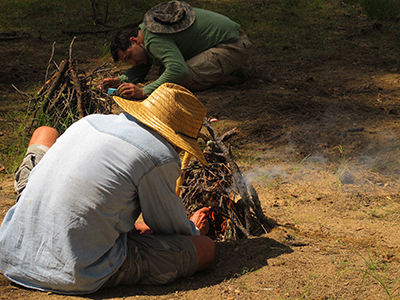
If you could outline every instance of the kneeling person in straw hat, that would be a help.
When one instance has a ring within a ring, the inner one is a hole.
[[[134,65],[121,76],[113,78],[105,78],[98,88],[118,88],[121,96],[130,99],[143,99],[149,95],[160,85],[167,82],[177,83],[193,91],[204,90],[216,85],[229,85],[241,83],[246,79],[243,72],[237,71],[247,60],[250,53],[251,45],[246,35],[237,23],[224,16],[214,12],[191,7],[187,3],[174,0],[160,4],[151,9],[144,17],[144,22],[135,28],[121,30],[115,37],[111,45],[111,53],[115,62],[120,61]],[[134,84],[144,80],[152,65],[160,66],[165,70],[158,79],[142,88]]]
[[[145,284],[149,285],[169,283],[179,277],[192,275],[196,271],[206,268],[213,263],[215,246],[212,240],[205,235],[209,230],[208,208],[202,208],[188,220],[183,202],[175,193],[176,181],[181,172],[178,153],[182,150],[189,152],[205,165],[208,165],[196,140],[206,113],[205,107],[186,88],[173,84],[163,84],[144,101],[136,102],[114,97],[124,112],[118,115],[90,115],[76,122],[60,136],[56,130],[50,127],[40,127],[33,134],[24,160],[16,174],[15,188],[18,194],[17,202],[7,213],[0,228],[0,269],[7,278],[23,287],[66,294],[87,294],[102,288],[120,285]],[[141,213],[145,223],[135,223]]]

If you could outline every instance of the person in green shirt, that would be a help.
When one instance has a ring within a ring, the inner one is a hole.
[[[123,75],[113,78],[106,78],[97,86],[102,89],[118,88],[120,96],[129,99],[143,99],[150,95],[157,87],[167,82],[179,84],[192,91],[204,90],[216,85],[228,85],[239,84],[245,80],[245,75],[237,69],[245,64],[249,56],[251,48],[251,43],[239,24],[220,14],[214,12],[192,7],[184,2],[174,0],[159,4],[146,13],[144,20],[138,27],[125,29],[117,33],[110,47],[111,53],[115,62],[120,61],[133,65]],[[152,65],[161,66],[163,72],[156,80],[141,88],[135,83],[143,82]]]

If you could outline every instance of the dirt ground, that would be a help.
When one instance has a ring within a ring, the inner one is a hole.
[[[395,299],[400,297],[400,250],[400,196],[399,192],[400,166],[399,144],[400,132],[400,75],[398,61],[385,55],[379,56],[366,50],[353,55],[351,60],[344,53],[315,59],[290,60],[282,49],[282,56],[263,53],[262,48],[256,48],[246,68],[251,78],[243,84],[232,87],[216,88],[195,94],[208,107],[208,115],[219,118],[214,128],[220,133],[237,126],[238,134],[229,141],[242,171],[257,190],[265,214],[280,224],[270,232],[261,236],[232,242],[216,242],[216,261],[210,269],[165,286],[141,286],[113,288],[82,297],[66,296],[24,289],[12,284],[0,272],[0,299],[187,299]],[[12,111],[25,109],[24,97],[11,88],[12,83],[23,91],[29,90],[34,83],[43,80],[51,49],[52,40],[31,36],[24,39],[0,42],[0,52],[3,58],[0,62],[1,105],[0,109],[1,129],[0,138],[4,144],[11,139],[17,120],[12,118]],[[2,168],[0,174],[0,219],[15,202],[12,176]],[[369,36],[359,28],[366,28],[372,32],[371,22],[367,20],[358,27],[348,26],[337,31],[343,40],[356,45],[367,43]],[[78,38],[73,49],[84,66],[101,64],[84,52],[85,42]],[[60,47],[59,58],[68,48],[69,38],[65,38]]]

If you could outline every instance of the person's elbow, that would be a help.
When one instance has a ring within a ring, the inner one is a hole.
[[[171,73],[169,74],[174,74],[168,82],[176,83],[177,84],[181,84],[183,80],[189,76],[189,72],[186,66],[178,66],[170,69]]]
[[[184,70],[181,70],[180,75],[180,79],[181,81],[187,77],[189,76],[189,72],[186,67]]]

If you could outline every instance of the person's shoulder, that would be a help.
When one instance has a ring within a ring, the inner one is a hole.
[[[225,17],[225,16],[219,13],[212,11],[204,9],[198,8],[193,8],[196,14],[196,20],[198,17],[211,16],[220,16]]]
[[[108,121],[106,122],[111,122],[115,121],[118,117],[118,115],[112,114],[90,114],[79,120],[77,123],[79,122],[83,123],[84,122],[94,123]]]
[[[212,23],[224,23],[222,24],[229,23],[234,23],[231,19],[226,16],[216,12],[198,8],[194,8],[196,14],[196,18],[195,23],[197,23],[199,27],[200,26],[206,26]]]

